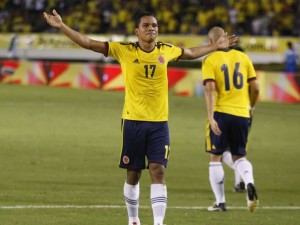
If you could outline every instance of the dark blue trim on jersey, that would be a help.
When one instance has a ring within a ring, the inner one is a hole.
[[[104,42],[105,48],[104,56],[107,57],[108,55],[109,46],[108,42]]]
[[[232,50],[233,49],[225,48],[218,48],[217,51],[219,51],[228,52]]]
[[[251,77],[253,78],[250,78],[247,80],[248,82],[254,80],[258,79],[255,77]]]
[[[215,80],[210,78],[209,79],[205,79],[203,82],[204,87],[205,86],[207,82],[215,82]]]
[[[184,54],[184,50],[185,49],[181,48],[182,51],[180,56],[175,60],[173,61],[178,61],[182,56]]]
[[[138,47],[142,50],[141,51],[148,53],[150,53],[154,51],[157,46],[155,45],[153,49],[149,51],[143,50],[139,44],[139,42],[137,42]]]

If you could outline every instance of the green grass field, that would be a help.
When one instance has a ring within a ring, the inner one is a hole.
[[[125,171],[117,167],[121,145],[120,120],[124,93],[62,88],[5,85],[0,83],[0,225],[7,225],[127,225],[127,214],[123,198],[123,185],[125,178]],[[194,98],[170,96],[170,113],[171,153],[167,171],[168,199],[168,207],[165,222],[168,225],[300,225],[300,148],[300,105],[295,105],[272,103],[259,103],[256,108],[254,121],[249,140],[249,158],[253,165],[256,185],[260,200],[260,206],[255,214],[247,211],[245,195],[230,192],[233,187],[233,172],[225,166],[226,180],[226,200],[229,210],[225,213],[217,213],[207,212],[206,207],[213,203],[214,199],[208,179],[208,154],[204,152],[204,133],[206,114],[205,104],[202,98]],[[144,171],[141,182],[140,217],[143,225],[153,225],[149,198],[150,182],[148,171]]]

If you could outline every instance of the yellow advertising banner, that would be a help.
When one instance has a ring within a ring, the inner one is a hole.
[[[76,49],[80,49],[80,47],[72,42],[62,34],[49,34],[43,33],[39,34],[35,34],[20,34],[16,35],[16,44],[17,49],[26,49],[43,50],[49,49],[53,50],[57,49],[61,50],[64,49],[68,49],[72,50]],[[239,37],[241,46],[246,52],[251,53],[276,53],[283,54],[286,49],[286,45],[287,41],[291,41],[298,47],[298,51],[300,51],[300,39],[293,37],[266,37],[244,36]],[[159,38],[160,41],[171,43],[178,46],[183,47],[190,47],[204,45],[208,42],[206,36],[190,35],[160,35]],[[88,35],[89,37],[97,40],[106,41],[136,41],[136,36],[112,35]],[[0,48],[4,49],[8,49],[15,34],[0,34]]]
[[[244,36],[240,36],[239,39],[239,43],[242,48],[248,53],[278,53],[283,54],[287,47],[287,42],[290,41],[294,43],[298,47],[298,51],[300,51],[300,39],[293,37],[264,37]],[[194,36],[172,35],[160,35],[160,41],[168,42],[182,47],[192,47],[207,44],[207,40],[206,36]]]

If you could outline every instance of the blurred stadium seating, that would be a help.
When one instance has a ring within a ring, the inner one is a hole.
[[[1,0],[0,7],[0,32],[15,32],[19,33],[34,32],[57,32],[57,30],[51,29],[42,18],[42,11],[50,11],[55,8],[61,14],[66,24],[83,33],[92,33],[101,34],[105,33],[124,34],[132,34],[134,27],[132,20],[132,14],[137,9],[144,9],[154,11],[159,21],[160,29],[160,33],[165,34],[175,33],[186,34],[206,34],[208,29],[213,26],[222,26],[230,33],[235,33],[239,35],[288,36],[300,36],[300,5],[298,0],[266,0],[262,1],[252,0],[212,0],[208,1],[184,0],[129,0],[125,1],[119,0],[37,0]]]

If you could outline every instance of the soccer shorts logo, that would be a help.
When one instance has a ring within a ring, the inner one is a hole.
[[[124,164],[128,164],[130,160],[129,161],[129,157],[125,155],[124,157],[123,155],[123,162]]]

